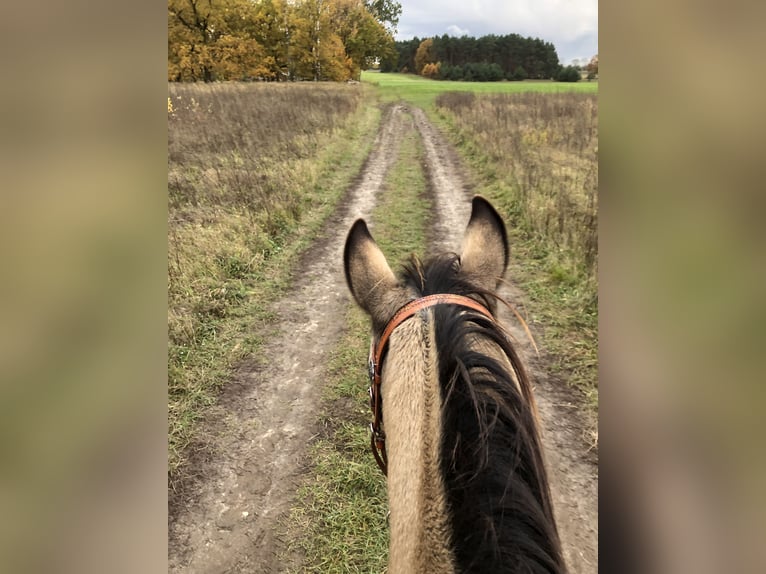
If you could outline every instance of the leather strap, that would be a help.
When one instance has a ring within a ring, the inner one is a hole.
[[[372,384],[369,389],[371,410],[373,414],[373,420],[370,426],[371,430],[371,447],[374,456],[382,472],[387,476],[387,455],[385,445],[385,434],[382,428],[382,399],[380,391],[381,383],[381,359],[389,338],[396,328],[419,311],[439,304],[453,304],[474,310],[494,321],[493,316],[487,308],[476,301],[465,296],[450,294],[436,294],[414,300],[401,307],[387,324],[377,342],[371,340],[369,360],[369,376]]]

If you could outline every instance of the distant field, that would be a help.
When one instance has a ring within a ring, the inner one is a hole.
[[[598,93],[598,82],[583,81],[575,83],[568,83],[540,80],[530,80],[518,82],[480,82],[446,81],[433,80],[409,74],[391,73],[383,73],[368,71],[362,71],[361,80],[378,86],[382,97],[387,100],[405,99],[421,106],[432,106],[436,97],[442,93],[450,91],[468,91],[478,93],[505,93],[538,92],[550,93],[573,92]]]

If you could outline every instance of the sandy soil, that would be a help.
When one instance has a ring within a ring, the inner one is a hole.
[[[286,567],[283,541],[278,538],[278,525],[293,504],[295,490],[306,467],[306,446],[318,430],[316,416],[326,361],[344,329],[341,318],[350,301],[342,271],[342,250],[347,230],[357,217],[370,218],[377,195],[394,158],[403,132],[406,112],[411,113],[423,139],[429,188],[436,209],[430,236],[435,248],[457,250],[470,212],[470,182],[453,149],[420,109],[392,104],[385,111],[375,146],[344,202],[325,227],[325,232],[306,253],[293,287],[273,308],[279,319],[264,348],[262,362],[243,365],[208,418],[209,436],[215,437],[208,459],[199,462],[200,482],[171,511],[169,535],[169,572],[202,574],[282,572]],[[502,318],[521,345],[534,379],[559,527],[571,572],[597,573],[597,466],[583,436],[584,422],[580,419],[573,394],[563,384],[547,374],[544,350],[538,358],[517,322]],[[505,294],[518,310],[524,306],[524,295],[511,284]],[[299,557],[286,557],[294,566]],[[532,331],[545,326],[530,325]]]

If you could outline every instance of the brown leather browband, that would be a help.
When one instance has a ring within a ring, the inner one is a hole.
[[[369,375],[371,383],[369,391],[373,420],[370,425],[371,433],[371,448],[376,461],[384,474],[387,475],[387,456],[385,444],[385,433],[381,427],[382,419],[382,399],[380,391],[381,383],[381,358],[386,345],[391,334],[398,326],[421,310],[430,307],[441,304],[453,304],[472,309],[494,321],[493,316],[487,308],[476,301],[465,296],[450,294],[435,294],[411,301],[399,309],[385,327],[381,336],[376,343],[374,339],[371,341],[369,359]]]

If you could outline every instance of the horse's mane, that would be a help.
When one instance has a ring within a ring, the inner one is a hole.
[[[543,459],[530,383],[518,356],[502,328],[478,313],[451,305],[434,306],[436,344],[439,358],[439,375],[443,409],[441,465],[446,487],[457,570],[461,572],[565,572]],[[458,255],[446,254],[422,263],[415,257],[405,266],[403,277],[406,284],[424,296],[439,293],[453,293],[476,298],[494,312],[500,299],[496,294],[479,288],[459,273],[460,264]],[[509,359],[513,374],[499,361],[470,349],[469,342],[477,337],[491,342]],[[521,391],[514,382],[514,373]]]

